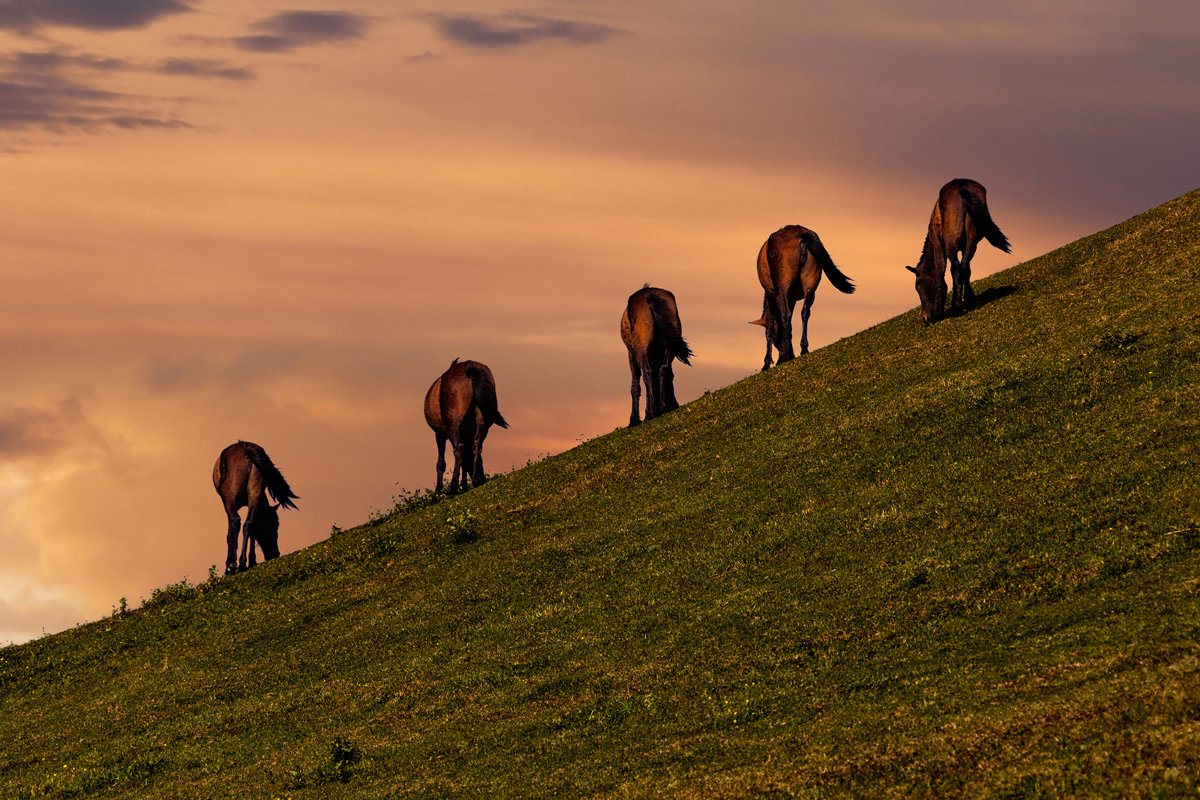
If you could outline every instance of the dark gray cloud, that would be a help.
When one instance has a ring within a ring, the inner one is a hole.
[[[153,72],[164,75],[241,81],[256,78],[255,72],[247,68],[231,66],[226,62],[216,60],[177,58],[169,58],[156,63],[150,68]]]
[[[208,59],[180,58],[173,57],[149,62],[136,61],[87,53],[75,53],[52,50],[40,52],[19,52],[5,59],[0,59],[0,63],[6,61],[11,65],[12,73],[8,76],[51,73],[62,73],[74,70],[97,72],[142,72],[162,75],[230,80],[246,80],[255,78],[255,73],[248,68],[233,66],[224,61]]]
[[[131,72],[223,81],[245,81],[256,77],[251,70],[218,60],[179,58],[142,61],[60,50],[26,51],[0,57],[0,130],[38,129],[58,133],[74,130],[101,130],[105,128],[123,130],[155,129],[166,130],[192,127],[186,121],[159,113],[158,108],[165,102],[160,98],[133,95],[107,90],[95,84],[102,76]]]
[[[302,370],[313,349],[312,344],[264,345],[218,356],[207,353],[174,352],[157,354],[147,360],[144,370],[144,386],[154,393],[166,393],[198,389],[205,386],[240,386],[248,388],[270,380]]]
[[[29,458],[48,458],[81,446],[89,448],[101,443],[103,438],[93,424],[88,420],[79,397],[74,396],[61,401],[57,406],[44,408],[9,407],[0,411],[0,461],[11,461]]]
[[[270,53],[286,52],[305,46],[360,39],[364,36],[370,23],[368,17],[342,12],[302,11],[288,11],[256,22],[252,27],[261,33],[236,38],[232,41],[238,48],[248,51]]]
[[[404,59],[410,63],[422,63],[440,60],[445,57],[444,54],[432,52],[433,51],[426,51],[421,53],[408,56]]]
[[[151,107],[155,104],[147,99],[104,90],[54,74],[0,75],[0,130],[18,130],[37,129],[57,133],[73,130],[99,130],[105,128],[116,128],[126,130],[151,128],[168,129],[190,127],[185,121],[156,114]]]
[[[90,70],[115,72],[129,69],[129,62],[123,59],[87,54],[68,53],[59,51],[45,51],[41,52],[19,52],[11,57],[13,68],[18,72],[55,72],[73,68],[80,68]]]
[[[512,13],[492,16],[464,15],[434,15],[431,20],[443,38],[454,43],[474,48],[489,49],[517,48],[543,42],[557,42],[575,45],[585,45],[598,43],[624,32],[620,29],[595,23],[566,20],[534,15]]]
[[[192,7],[180,0],[0,0],[0,29],[31,33],[45,26],[60,26],[102,31],[142,28],[165,16],[192,11]]]

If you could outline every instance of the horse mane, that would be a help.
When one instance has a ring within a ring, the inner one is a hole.
[[[937,250],[940,246],[941,234],[936,223],[931,219],[925,240],[923,244],[921,254],[916,266],[918,274],[925,274],[931,269],[937,269]]]

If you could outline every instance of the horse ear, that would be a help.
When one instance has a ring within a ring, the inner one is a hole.
[[[914,267],[910,266],[906,266],[905,269],[906,269],[914,274],[918,274],[916,269]]]

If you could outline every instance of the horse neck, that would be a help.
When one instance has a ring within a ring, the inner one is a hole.
[[[917,268],[918,274],[924,274],[936,271],[940,265],[944,265],[945,261],[941,227],[938,220],[931,220]]]

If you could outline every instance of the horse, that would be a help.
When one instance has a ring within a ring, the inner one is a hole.
[[[228,519],[226,575],[257,565],[255,544],[260,545],[265,561],[279,556],[278,541],[278,507],[295,508],[294,499],[299,499],[262,447],[256,444],[239,440],[223,449],[214,466],[213,475],[214,486],[221,499]],[[236,562],[239,526],[242,528],[243,541],[240,557]],[[249,508],[243,527],[239,514],[241,507]],[[277,504],[273,505],[265,499],[268,491]]]
[[[816,291],[823,272],[838,291],[848,294],[856,291],[852,281],[838,269],[815,232],[800,225],[788,225],[771,234],[760,249],[757,262],[758,277],[764,292],[762,316],[749,324],[761,325],[765,328],[766,354],[762,371],[769,369],[772,363],[772,344],[778,349],[778,365],[794,358],[792,339],[792,321],[795,304],[803,297],[802,317],[801,354],[808,353],[807,326]]]
[[[639,424],[640,381],[644,380],[646,391],[645,419],[649,420],[679,406],[674,393],[672,360],[677,359],[689,366],[692,352],[682,336],[675,296],[670,291],[646,285],[629,297],[620,322],[621,337],[627,349],[632,380],[631,385],[632,408],[629,425],[633,427]]]
[[[426,422],[434,432],[437,450],[437,493],[442,492],[445,468],[445,444],[450,441],[454,457],[453,472],[449,490],[452,494],[466,488],[468,478],[473,486],[481,486],[486,480],[482,456],[482,444],[492,424],[508,429],[509,425],[499,411],[494,377],[490,369],[480,362],[454,360],[449,367],[431,386],[426,395],[424,409]]]
[[[992,220],[986,201],[986,190],[980,183],[969,179],[954,179],[943,186],[932,212],[924,245],[917,267],[906,266],[916,277],[915,282],[925,323],[930,324],[943,318],[947,290],[945,278],[946,263],[949,259],[952,280],[951,309],[957,314],[974,304],[975,295],[970,285],[970,263],[980,240],[984,239],[1005,253],[1011,253],[1009,241]]]

